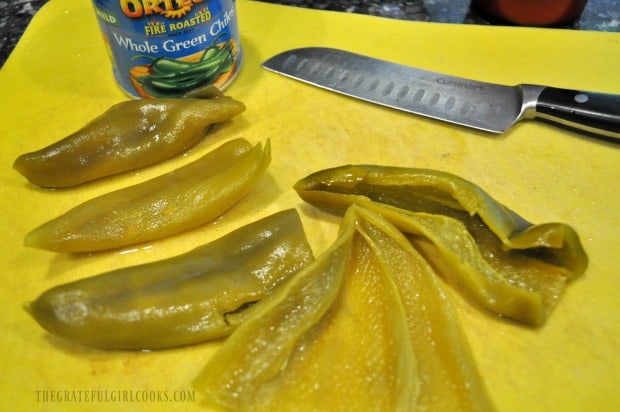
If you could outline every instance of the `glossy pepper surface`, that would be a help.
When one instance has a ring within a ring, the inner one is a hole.
[[[265,172],[271,160],[269,140],[264,147],[259,143],[253,147],[244,139],[239,138],[225,143],[199,159],[176,170],[141,183],[91,199],[71,209],[64,214],[38,227],[26,235],[25,245],[59,252],[89,252],[116,248],[161,238],[200,226],[218,217],[240,200],[252,189]]]
[[[228,335],[248,316],[254,303],[268,296],[281,282],[313,260],[312,252],[307,242],[299,216],[293,208],[272,215],[238,229],[216,240],[182,255],[151,263],[125,268],[69,283],[52,288],[27,305],[27,309],[40,325],[53,334],[84,345],[110,349],[159,349],[195,343]]]
[[[248,318],[225,342],[194,382],[195,387],[206,395],[207,404],[233,411],[257,411],[296,410],[301,404],[306,411],[488,411],[493,409],[455,313],[430,268],[400,231],[379,215],[353,205],[347,210],[337,240],[311,264],[293,276],[269,297],[258,304]]]
[[[202,140],[211,125],[229,120],[245,110],[243,103],[213,91],[202,90],[190,97],[134,100],[118,103],[75,133],[45,148],[19,156],[15,161],[13,167],[35,185],[52,188],[70,187],[108,176],[153,165],[183,153]]]
[[[464,290],[481,305],[494,312],[531,325],[539,325],[543,323],[558,300],[567,281],[575,278],[585,271],[588,260],[577,234],[569,225],[558,223],[532,224],[496,201],[479,187],[454,175],[434,170],[363,165],[337,167],[317,172],[299,181],[295,187],[300,197],[312,204],[332,211],[343,212],[350,204],[358,204],[380,213],[400,229],[410,234],[415,244],[444,276],[460,290]]]

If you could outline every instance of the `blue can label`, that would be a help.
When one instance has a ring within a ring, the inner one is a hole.
[[[137,97],[178,97],[194,89],[213,84],[222,90],[235,78],[241,64],[242,54],[234,0],[93,0],[95,10],[117,81],[126,92]]]

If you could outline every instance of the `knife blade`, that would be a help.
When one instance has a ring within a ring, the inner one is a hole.
[[[265,61],[262,68],[338,93],[395,109],[492,133],[503,133],[520,121],[526,119],[538,119],[620,144],[620,95],[557,88],[549,86],[523,84],[512,86],[495,84],[428,71],[337,49],[318,47],[308,47],[285,51]]]

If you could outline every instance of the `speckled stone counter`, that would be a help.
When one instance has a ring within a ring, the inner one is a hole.
[[[353,0],[343,1],[300,0],[259,0],[270,3],[288,5],[300,7],[366,14],[397,19],[422,21],[472,24],[490,24],[485,19],[469,8],[469,0],[438,0],[382,1]],[[4,64],[32,17],[47,0],[0,0],[0,65]],[[579,21],[569,29],[620,32],[620,0],[590,0]]]

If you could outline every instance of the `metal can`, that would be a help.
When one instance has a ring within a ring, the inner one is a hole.
[[[93,0],[94,7],[113,68],[114,75],[121,88],[133,97],[179,97],[194,89],[209,85],[223,89],[237,76],[242,60],[242,51],[239,35],[235,0]]]

